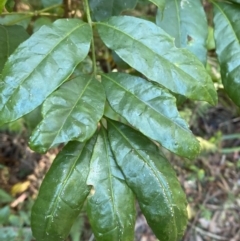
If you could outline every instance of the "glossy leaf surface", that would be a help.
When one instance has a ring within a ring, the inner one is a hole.
[[[167,0],[164,12],[160,10],[158,11],[156,19],[157,25],[159,26],[169,34],[175,38],[176,47],[181,48],[186,48],[198,57],[205,66],[207,58],[207,51],[206,44],[208,33],[208,26],[206,17],[201,0],[187,1],[171,0]]]
[[[215,89],[211,79],[201,62],[191,53],[185,49],[177,49],[174,44],[174,39],[170,37],[167,33],[153,23],[133,17],[126,16],[122,17],[112,17],[106,22],[97,23],[97,28],[102,39],[107,46],[113,50],[126,62],[131,66],[143,74],[151,80],[156,82],[164,86],[174,92],[185,96],[194,100],[205,100],[211,104],[215,104],[217,100],[217,97]]]
[[[221,70],[221,74],[222,80],[225,90],[231,99],[240,107],[240,43],[240,5],[226,3],[214,2],[214,19],[215,29],[214,33],[216,45],[216,50],[220,64]]]
[[[91,39],[91,30],[88,24],[76,19],[59,19],[50,26],[45,26],[35,33],[26,41],[19,46],[14,53],[8,60],[3,70],[2,75],[3,81],[0,82],[0,124],[15,120],[28,113],[41,104],[45,99],[49,95],[56,89],[70,76],[77,64],[83,60],[88,53]]]
[[[186,123],[180,116],[176,107],[176,99],[164,89],[156,85],[141,78],[121,73],[113,73],[106,75],[104,73],[102,80],[104,86],[108,101],[111,106],[116,112],[124,117],[129,123],[148,137],[157,141],[163,146],[176,154],[189,158],[194,158],[199,152],[199,143],[190,131]]]
[[[182,236],[187,224],[186,202],[186,198],[179,183],[174,170],[166,159],[152,142],[140,133],[124,125],[117,122],[109,121],[108,126],[110,142],[115,158],[125,177],[127,183],[136,195],[139,205],[149,224],[159,240],[164,241],[178,241]]]
[[[77,140],[82,142],[88,140],[93,135],[97,128],[97,125],[103,114],[105,103],[105,92],[100,82],[88,75],[81,75],[65,83],[56,91],[47,98],[43,105],[42,111],[43,119],[38,126],[37,126],[30,139],[30,145],[32,149],[43,153],[53,146],[73,140]]]
[[[18,46],[21,43],[26,40],[29,36],[27,32],[25,31],[23,27],[15,25],[16,26],[8,26],[0,25],[0,72],[1,74],[4,65],[8,58],[14,51]]]
[[[96,240],[101,241],[131,241],[134,239],[135,209],[135,202],[133,194],[127,185],[123,175],[116,164],[112,154],[106,132],[102,129],[98,137],[96,144],[94,148],[90,166],[90,172],[87,180],[87,184],[92,186],[91,192],[87,200],[87,212]]]
[[[114,15],[119,15],[122,11],[127,9],[131,9],[135,7],[137,3],[137,0],[89,0],[89,3],[93,18],[98,21],[100,21],[108,18]]]
[[[87,178],[89,171],[89,165],[96,138],[92,138],[89,142],[85,143],[73,142],[69,143],[58,155],[54,161],[50,169],[43,180],[37,199],[32,209],[31,223],[33,234],[37,241],[56,241],[64,240],[70,231],[72,224],[79,214],[85,200],[90,191],[90,187],[86,183]]]

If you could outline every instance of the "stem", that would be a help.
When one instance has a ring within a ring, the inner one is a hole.
[[[30,12],[31,11],[27,12],[4,12],[0,14],[3,15],[21,15],[36,16],[58,16],[57,14],[45,13],[45,12],[55,8],[63,6],[62,4],[56,4],[51,6],[38,11]]]
[[[87,20],[92,30],[92,34],[93,32],[93,23],[91,17],[90,10],[88,2],[88,0],[84,0],[84,8],[87,15]],[[91,47],[92,54],[93,68],[93,73],[95,77],[96,75],[97,70],[96,67],[96,61],[95,48],[94,39],[92,36]]]
[[[45,12],[51,10],[55,8],[61,7],[64,5],[60,4],[56,4],[51,6],[50,6],[41,10],[37,11],[39,13]]]

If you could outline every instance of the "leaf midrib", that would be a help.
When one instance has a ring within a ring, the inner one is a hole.
[[[167,119],[169,122],[173,123],[181,129],[185,131],[186,131],[191,134],[191,132],[190,132],[186,129],[177,123],[173,122],[169,117],[163,115],[150,105],[147,103],[146,103],[131,92],[127,89],[126,89],[121,85],[117,82],[113,81],[115,80],[111,78],[106,75],[102,74],[102,76],[103,76],[110,80],[115,84],[119,86],[121,88],[126,92],[133,96],[135,98],[140,102],[141,102],[147,106],[163,118]],[[121,116],[121,113],[117,113],[120,114]],[[124,118],[126,118],[125,116]]]
[[[112,25],[102,22],[98,22],[95,24],[101,25],[114,29],[114,30],[119,32],[134,40],[136,43],[140,43],[143,47],[147,48],[148,51],[155,55],[161,59],[165,60],[163,61],[159,60],[164,63],[164,61],[168,62],[172,67],[172,69],[174,69],[182,75],[182,74],[188,76],[191,81],[189,81],[188,80],[187,85],[193,81],[191,80],[193,80],[196,86],[199,86],[206,91],[204,92],[207,93],[208,97],[209,96],[213,103],[215,103],[215,102],[211,95],[209,94],[208,90],[209,89],[204,86],[206,85],[201,85],[199,81],[195,81],[198,79],[196,79],[186,72],[180,68],[179,68],[167,59],[166,59],[162,56],[158,54],[156,55],[156,54],[152,49],[145,45],[141,42],[134,38],[130,35],[128,33],[124,32]],[[186,83],[184,80],[184,78],[183,77],[181,81]],[[174,45],[174,42],[172,42],[173,44],[173,49],[174,47],[177,49]],[[156,80],[154,80],[151,78],[152,80],[158,82],[156,83],[160,83]],[[172,52],[172,47],[171,50]],[[116,49],[115,51],[117,51]],[[172,71],[171,72],[172,74]]]
[[[80,150],[79,154],[75,157],[75,160],[66,177],[64,180],[62,186],[61,184],[61,188],[58,189],[57,194],[54,199],[53,203],[54,203],[50,209],[51,209],[49,216],[53,216],[53,215],[56,211],[56,207],[59,202],[61,198],[60,195],[61,195],[64,188],[67,184],[67,182],[76,166],[77,163],[80,157],[81,156],[86,145],[86,142],[85,142]],[[46,231],[51,230],[51,222],[49,218],[45,226],[46,227]]]
[[[50,53],[53,52],[54,49],[58,47],[58,46],[61,42],[65,41],[66,38],[70,36],[73,32],[85,25],[87,24],[85,23],[81,23],[83,24],[78,24],[78,26],[74,28],[63,38],[61,38],[61,40],[57,42],[58,43],[54,45],[48,52],[40,61],[41,62],[38,62],[36,66],[32,68],[32,72],[31,70],[28,75],[23,78],[18,84],[18,86],[14,89],[13,90],[11,94],[6,100],[4,105],[6,105],[11,98],[14,93],[19,89],[23,82],[24,82],[33,74],[35,70],[39,65],[43,63],[46,58],[49,57]],[[5,77],[4,75],[3,79],[4,81],[4,77]]]
[[[75,103],[69,111],[69,113],[62,123],[61,127],[58,130],[52,142],[52,143],[49,148],[50,148],[55,144],[57,143],[54,143],[57,137],[62,130],[68,118],[70,118],[70,116],[72,113],[74,109],[80,100],[87,89],[89,85],[92,80],[92,78],[90,78],[88,82],[87,82],[85,87],[83,89],[81,93],[77,99]]]
[[[108,151],[109,150],[107,142],[107,138],[105,133],[106,132],[102,130],[104,143],[104,147],[107,155],[106,159],[107,159],[109,181],[110,183],[110,187],[112,199],[112,203],[114,212],[114,215],[116,219],[117,224],[118,224],[118,229],[120,226],[119,223],[119,218],[117,214],[117,208],[115,204],[115,197],[113,191],[112,175],[111,170],[111,163]],[[118,238],[120,238],[120,234],[119,229],[118,230]],[[113,231],[115,229],[114,227]]]
[[[226,13],[225,15],[225,13],[222,9],[217,3],[213,1],[212,3],[219,9],[219,11],[225,18],[228,23],[228,24],[231,28],[233,33],[234,33],[235,38],[240,45],[240,41],[237,36],[234,30],[233,26],[228,17]]]
[[[138,150],[139,149],[135,149],[135,148],[131,143],[129,139],[125,136],[123,132],[122,132],[115,126],[113,122],[108,120],[115,129],[130,146],[132,146],[132,149],[136,151],[136,152],[142,159],[146,165],[147,165],[159,182],[159,184],[162,188],[164,195],[166,198],[171,207],[171,208],[168,209],[171,211],[169,212],[174,214],[175,215],[171,216],[172,218],[174,224],[175,224],[174,228],[176,225],[175,214],[174,210],[167,194],[166,195],[167,191],[165,188],[161,183],[159,178],[158,177],[158,173],[156,172],[154,167],[153,167],[149,164]],[[177,234],[177,232],[176,228],[175,229],[175,235],[177,238],[176,232]],[[159,169],[159,173],[161,173],[163,177],[164,176],[160,171]]]

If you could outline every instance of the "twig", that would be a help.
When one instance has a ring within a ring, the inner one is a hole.
[[[224,237],[211,233],[204,230],[198,227],[194,227],[195,230],[199,233],[203,235],[207,236],[211,238],[213,238],[217,240],[222,240],[227,241],[230,239],[225,237]]]
[[[92,234],[89,240],[89,241],[93,241],[94,239],[94,235]]]

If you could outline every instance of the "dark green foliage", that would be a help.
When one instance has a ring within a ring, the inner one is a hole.
[[[169,0],[149,0],[159,8],[156,18],[157,24],[140,18],[129,16],[118,16],[125,10],[134,9],[138,0],[125,1],[117,0],[84,0],[83,19],[59,19],[49,18],[38,18],[33,24],[32,34],[29,38],[24,28],[16,25],[6,26],[21,22],[28,31],[30,19],[58,7],[61,1],[41,1],[41,5],[48,8],[32,13],[11,15],[1,19],[0,34],[0,124],[4,124],[23,117],[27,120],[33,120],[28,125],[34,128],[30,138],[30,148],[43,153],[61,143],[67,144],[55,159],[40,188],[38,197],[32,209],[32,226],[33,234],[37,241],[60,241],[66,239],[85,202],[87,213],[96,241],[130,241],[134,240],[135,204],[136,198],[149,224],[160,241],[176,241],[181,239],[187,224],[186,199],[174,170],[163,153],[163,147],[177,155],[191,159],[195,158],[200,150],[200,145],[179,113],[176,104],[176,96],[180,95],[185,99],[205,101],[211,104],[217,104],[217,94],[214,84],[205,67],[207,59],[207,18],[200,0],[189,1]],[[234,3],[213,1],[214,15],[216,50],[221,68],[222,81],[227,94],[240,107],[240,8],[239,1],[235,0]],[[113,52],[123,71],[128,68],[125,74],[116,69],[111,73],[104,73],[98,64],[98,36],[105,45],[107,55]],[[0,11],[7,2],[1,0]]]

